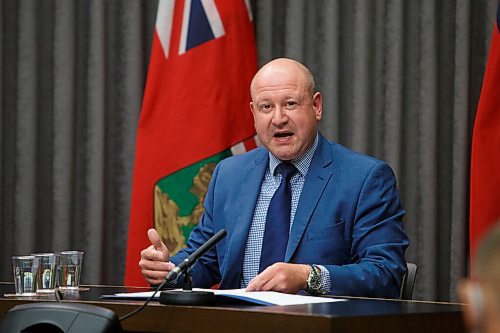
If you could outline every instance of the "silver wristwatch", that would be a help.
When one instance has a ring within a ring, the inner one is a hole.
[[[307,279],[307,283],[306,292],[307,292],[313,295],[317,295],[321,293],[321,287],[322,283],[321,276],[321,270],[318,266],[314,265],[310,265],[310,271],[309,275]]]

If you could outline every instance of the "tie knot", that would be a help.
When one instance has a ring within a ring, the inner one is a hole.
[[[298,171],[297,169],[292,163],[288,162],[281,162],[277,167],[280,172],[280,173],[284,179],[288,180],[286,181],[290,180],[293,175]]]

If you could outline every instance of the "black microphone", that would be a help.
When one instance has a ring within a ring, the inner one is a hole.
[[[194,265],[198,259],[211,249],[221,240],[225,237],[227,233],[225,229],[222,229],[219,231],[190,255],[183,261],[173,269],[169,273],[165,279],[166,283],[175,280],[181,273],[185,272],[190,269],[190,267]]]

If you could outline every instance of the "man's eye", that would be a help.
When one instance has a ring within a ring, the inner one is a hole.
[[[273,107],[269,104],[263,104],[259,106],[259,109],[264,112],[267,112],[271,110],[272,108]]]
[[[285,103],[285,107],[288,109],[293,109],[297,107],[298,105],[298,103],[294,101],[288,101]]]

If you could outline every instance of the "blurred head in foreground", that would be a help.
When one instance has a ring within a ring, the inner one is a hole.
[[[458,288],[458,293],[460,300],[467,304],[463,308],[464,319],[468,329],[472,332],[480,332],[484,333],[493,332],[500,332],[500,221],[490,231],[481,242],[473,261],[472,272],[472,278],[460,281]]]

